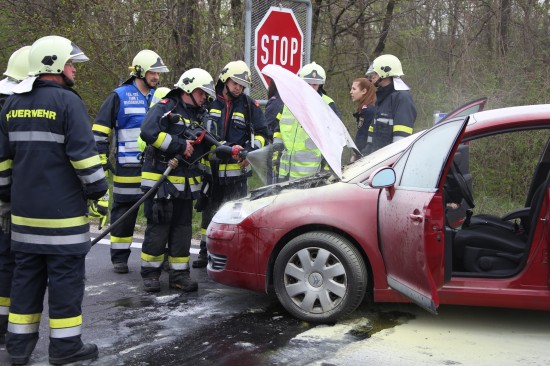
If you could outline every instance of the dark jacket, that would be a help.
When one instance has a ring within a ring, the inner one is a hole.
[[[369,105],[364,105],[360,111],[353,114],[356,120],[357,128],[358,128],[355,140],[355,143],[359,151],[364,155],[368,155],[367,143],[369,139],[369,129],[373,123],[375,112],[375,104]],[[372,141],[372,135],[370,139]]]
[[[98,199],[107,192],[107,183],[96,147],[85,105],[75,91],[52,82],[38,79],[30,92],[12,95],[7,100],[0,114],[0,199],[12,202],[12,250],[42,254],[86,254],[90,247],[90,238],[87,214],[87,199]]]
[[[415,105],[411,95],[408,90],[395,90],[393,82],[387,86],[378,88],[376,95],[377,99],[376,106],[376,113],[372,127],[368,132],[372,132],[372,143],[368,144],[367,148],[369,152],[373,152],[391,143],[408,136],[413,133],[413,128],[417,113]]]

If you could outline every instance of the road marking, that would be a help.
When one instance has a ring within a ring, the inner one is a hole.
[[[192,240],[191,244],[190,253],[193,254],[197,254],[199,253],[200,243],[198,240]],[[142,247],[142,241],[137,242],[133,241],[131,245],[131,248],[136,248],[141,249]],[[100,240],[95,244],[110,245],[110,239],[102,239]],[[91,237],[92,242],[96,238],[92,237]]]

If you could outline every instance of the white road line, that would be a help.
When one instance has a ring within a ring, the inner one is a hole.
[[[190,251],[193,254],[198,254],[199,252],[199,246],[198,241],[194,240],[193,239]],[[132,248],[137,248],[141,249],[142,247],[142,242],[132,242],[131,247]],[[110,245],[110,239],[101,239],[101,240],[97,242],[97,244]],[[94,240],[94,237],[91,237],[91,240]]]

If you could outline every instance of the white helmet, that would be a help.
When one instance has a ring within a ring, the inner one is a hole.
[[[229,78],[238,84],[244,87],[250,87],[251,81],[251,73],[249,68],[245,62],[241,60],[230,62],[224,67],[220,73],[219,78],[224,84]]]
[[[304,66],[303,66],[299,73],[300,77],[309,84],[316,85],[321,85],[325,84],[326,78],[326,74],[324,69],[319,65],[313,62]]]
[[[83,53],[79,47],[68,39],[60,36],[47,36],[39,39],[34,42],[29,52],[29,76],[36,76],[42,74],[62,74],[66,63],[70,60],[74,62],[84,62],[90,59]]]
[[[212,76],[205,70],[198,68],[193,68],[184,72],[180,77],[178,81],[174,86],[179,88],[190,95],[195,89],[199,88],[208,94],[213,98],[216,97],[214,84]]]
[[[392,77],[399,77],[404,75],[400,60],[396,56],[389,54],[378,56],[373,62],[372,65],[372,70],[378,74],[381,79]],[[366,72],[369,73],[369,70]]]
[[[140,78],[144,78],[146,73],[149,71],[162,73],[163,72],[169,72],[169,70],[159,55],[154,51],[145,49],[139,52],[134,58],[132,62],[132,66],[128,67],[131,71],[131,75]]]
[[[28,76],[29,66],[29,55],[31,46],[24,46],[13,53],[10,57],[8,62],[6,72],[5,70],[4,75],[8,77],[17,81],[21,81]]]

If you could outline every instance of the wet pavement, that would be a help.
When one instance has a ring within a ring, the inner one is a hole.
[[[164,272],[161,278],[162,291],[155,294],[143,292],[139,269],[139,243],[132,251],[129,263],[130,274],[117,274],[113,272],[109,257],[109,247],[101,242],[88,253],[86,289],[83,307],[83,341],[96,343],[100,350],[100,357],[95,361],[80,362],[81,365],[247,365],[295,365],[312,363],[332,354],[343,345],[362,340],[379,330],[393,326],[413,316],[405,313],[372,313],[371,319],[379,318],[371,322],[360,310],[352,316],[361,320],[345,328],[313,325],[293,318],[280,306],[275,296],[232,288],[215,283],[208,278],[205,269],[192,269],[192,277],[199,282],[199,290],[194,293],[185,293],[168,288],[168,275]],[[40,329],[40,339],[31,358],[30,365],[47,365],[48,320],[47,321],[47,299]],[[305,332],[315,327],[332,329],[328,337],[308,337]],[[4,346],[0,350],[0,365],[9,364]],[[198,242],[194,241],[192,260],[198,252]]]
[[[451,306],[441,307],[439,316],[433,316],[411,304],[370,304],[366,301],[350,316],[331,325],[315,325],[292,318],[281,306],[275,296],[221,285],[209,280],[205,269],[192,269],[191,276],[199,282],[199,291],[189,294],[168,288],[168,275],[164,272],[161,278],[162,291],[154,295],[144,292],[139,271],[139,242],[133,250],[129,261],[130,274],[114,274],[109,256],[109,246],[99,242],[87,256],[87,276],[83,312],[83,341],[96,343],[100,351],[98,360],[81,362],[73,365],[137,366],[168,365],[218,365],[228,366],[299,365],[320,366],[375,365],[514,365],[518,364],[547,365],[550,358],[550,312]],[[40,328],[40,338],[29,365],[48,365],[48,319],[46,305]],[[5,347],[0,345],[0,365],[9,365]],[[199,251],[196,240],[192,249],[192,261]]]

